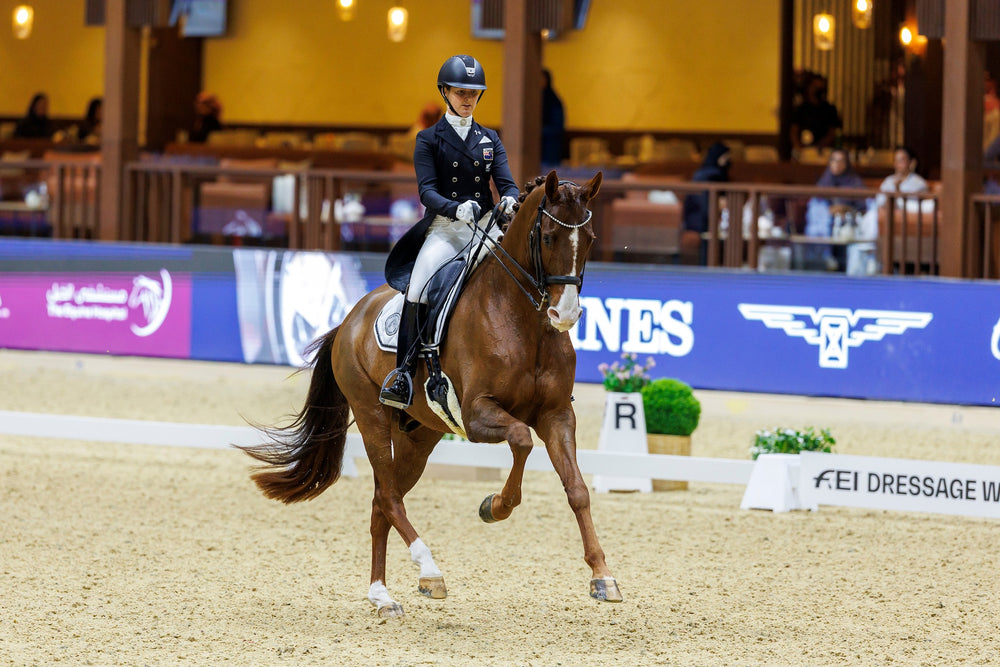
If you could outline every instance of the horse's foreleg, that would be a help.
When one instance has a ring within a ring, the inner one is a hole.
[[[619,603],[623,599],[619,588],[606,563],[604,552],[600,545],[591,515],[589,490],[583,479],[576,459],[575,416],[570,407],[547,415],[543,415],[539,420],[539,434],[545,443],[550,459],[563,484],[570,506],[576,517],[583,541],[585,562],[592,568],[592,579],[590,585],[590,595],[599,600]]]
[[[487,496],[481,504],[479,514],[483,521],[490,523],[506,519],[521,501],[521,488],[526,460],[532,450],[533,444],[529,428],[512,416],[491,399],[479,398],[472,402],[471,418],[464,418],[468,435],[475,442],[495,442],[507,440],[513,456],[513,463],[507,479],[500,493]]]

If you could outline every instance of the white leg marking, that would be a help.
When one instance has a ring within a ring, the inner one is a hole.
[[[420,566],[420,577],[438,577],[443,575],[436,565],[429,549],[418,537],[410,546],[411,560]]]
[[[368,595],[369,601],[378,609],[396,604],[394,600],[389,595],[387,589],[382,581],[376,581],[371,584]]]

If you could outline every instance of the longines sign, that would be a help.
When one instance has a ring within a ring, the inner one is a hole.
[[[993,466],[804,452],[800,456],[800,494],[803,504],[832,505],[1000,518],[1000,466]]]

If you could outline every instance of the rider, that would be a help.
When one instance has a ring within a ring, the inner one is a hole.
[[[414,161],[421,203],[426,207],[426,215],[399,240],[390,252],[385,269],[386,281],[394,288],[406,294],[398,332],[397,351],[397,368],[386,377],[380,395],[380,402],[401,409],[407,409],[412,401],[412,377],[416,363],[419,335],[428,310],[427,283],[437,270],[467,247],[474,237],[473,226],[484,226],[494,206],[490,178],[496,186],[505,213],[511,214],[519,192],[509,169],[506,152],[497,133],[476,123],[472,115],[487,86],[483,66],[469,55],[455,55],[446,60],[438,73],[437,86],[448,107],[446,113],[437,124],[417,134]]]

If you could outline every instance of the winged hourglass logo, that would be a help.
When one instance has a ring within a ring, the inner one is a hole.
[[[932,313],[922,312],[836,308],[758,304],[739,304],[738,309],[745,319],[761,321],[767,328],[781,328],[788,336],[802,338],[807,344],[819,346],[819,366],[823,368],[848,368],[848,349],[861,346],[865,341],[878,341],[890,334],[902,334],[909,328],[922,329],[934,318]]]

